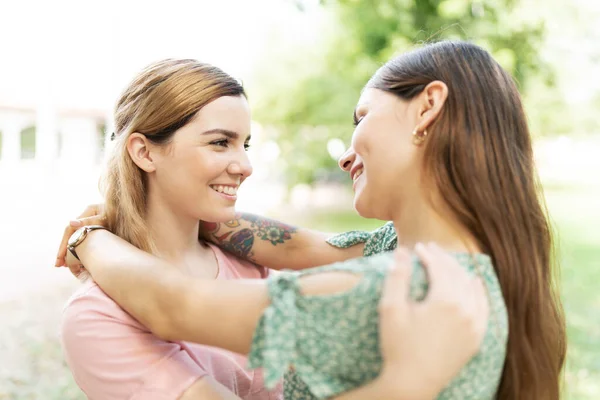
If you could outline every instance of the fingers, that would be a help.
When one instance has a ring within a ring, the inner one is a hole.
[[[418,244],[414,247],[416,252],[426,269],[429,282],[429,286],[428,297],[447,298],[452,298],[456,301],[464,301],[464,296],[470,292],[469,286],[473,279],[461,266],[456,258],[445,251],[434,243],[429,243],[428,245]],[[458,293],[462,297],[457,297]]]
[[[478,349],[483,341],[487,329],[490,313],[489,303],[487,294],[487,290],[482,279],[478,278],[473,280],[471,289],[472,297],[470,301],[475,305],[472,318],[473,324],[473,329],[475,336],[474,341]]]
[[[433,242],[430,242],[427,246],[428,251],[433,255],[434,259],[441,263],[437,266],[442,269],[449,275],[454,275],[460,271],[464,270],[462,266],[458,262],[452,255]]]
[[[440,278],[444,278],[450,274],[446,265],[445,265],[449,260],[445,257],[446,253],[442,250],[438,250],[434,244],[432,243],[425,245],[421,243],[417,243],[415,247],[415,251],[422,263],[425,267],[427,272],[430,276],[430,280]],[[452,256],[448,258],[452,260]]]
[[[59,267],[67,265],[66,255],[67,257],[67,245],[70,237],[79,227],[87,225],[105,225],[105,220],[103,214],[104,208],[104,204],[95,204],[87,207],[82,214],[80,214],[77,220],[72,220],[65,229],[60,243],[55,262],[55,267]]]
[[[79,215],[77,219],[82,219],[95,216],[100,215],[104,213],[104,205],[102,204],[94,204],[88,206],[81,215]]]
[[[449,282],[452,277],[445,265],[448,262],[431,244],[427,246],[419,242],[415,247],[415,251],[425,269],[429,283],[429,288],[427,297],[431,297],[435,296],[444,297],[449,289],[450,282]]]
[[[69,269],[73,275],[77,277],[81,272],[82,266],[81,262],[74,257],[72,253],[68,251],[65,258],[65,264]]]
[[[55,267],[59,267],[65,265],[65,261],[67,242],[69,237],[69,233],[71,228],[68,226],[64,229],[63,235],[59,247],[55,262]]]
[[[106,218],[102,215],[95,215],[97,216],[93,216],[70,221],[69,225],[75,230],[79,228],[79,227],[93,225],[99,225],[106,226]]]
[[[429,291],[425,303],[431,304],[436,303],[444,307],[446,313],[454,315],[460,321],[465,328],[465,333],[470,334],[473,354],[478,350],[485,335],[487,328],[490,311],[486,288],[481,277],[473,277],[460,265],[456,259],[437,245],[431,243],[426,246],[421,244],[416,246],[415,250],[426,268],[429,276]]]
[[[380,314],[390,314],[398,318],[402,318],[402,314],[407,311],[406,305],[409,298],[408,294],[409,290],[410,278],[412,271],[412,265],[410,253],[405,248],[398,248],[394,253],[394,265],[390,270],[383,285],[382,296],[380,300],[379,307]]]

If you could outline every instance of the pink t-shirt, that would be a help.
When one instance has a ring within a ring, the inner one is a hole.
[[[216,348],[187,342],[168,342],[155,337],[150,331],[122,309],[99,288],[91,279],[83,285],[70,299],[64,309],[62,325],[62,343],[66,360],[78,385],[91,400],[176,400],[195,382],[208,374],[244,400],[278,400],[283,398],[281,385],[271,392],[264,388],[262,370],[247,370],[245,356]],[[219,267],[218,279],[264,278],[269,274],[267,269],[239,259],[222,251],[215,246],[211,246],[216,256]]]

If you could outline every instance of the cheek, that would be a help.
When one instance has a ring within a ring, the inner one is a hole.
[[[381,120],[374,117],[370,119],[367,118],[358,125],[353,135],[353,147],[357,153],[362,156],[372,158],[379,157],[387,150],[389,150],[390,145],[394,146],[394,141],[397,141],[397,136],[394,131],[388,124]]]
[[[400,145],[396,140],[396,145],[388,142],[373,143],[370,149],[370,154],[364,158],[367,173],[366,188],[368,188],[369,196],[382,197],[388,197],[401,187],[406,183],[418,178],[418,169],[414,151],[408,147]]]
[[[205,165],[202,158],[188,151],[183,151],[176,154],[161,164],[157,171],[157,177],[162,187],[174,195],[180,194],[195,192],[205,178],[207,170],[211,165]]]
[[[178,162],[179,167],[177,173],[185,173],[189,178],[197,180],[200,184],[200,180],[211,180],[223,172],[225,163],[221,154],[219,153],[208,151],[203,151],[200,149],[195,151],[191,151],[185,154]]]

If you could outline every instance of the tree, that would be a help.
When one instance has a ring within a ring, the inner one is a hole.
[[[291,183],[312,183],[322,176],[336,176],[323,171],[336,170],[336,164],[327,151],[327,142],[333,138],[341,138],[348,144],[352,130],[351,115],[361,89],[376,69],[391,57],[420,43],[444,39],[468,39],[487,48],[506,69],[512,73],[523,91],[532,76],[542,76],[551,83],[552,75],[550,69],[542,62],[537,51],[543,39],[543,24],[539,21],[529,21],[520,17],[519,2],[513,0],[320,0],[320,7],[325,19],[318,42],[312,46],[296,49],[275,68],[256,75],[257,88],[253,103],[256,118],[260,123],[274,127],[272,138],[281,146],[280,166]],[[295,0],[298,7],[304,11],[306,4],[303,0]]]

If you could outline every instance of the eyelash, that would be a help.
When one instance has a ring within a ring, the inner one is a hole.
[[[214,145],[227,148],[229,144],[229,140],[227,139],[223,139],[216,141],[210,143],[213,145]],[[244,148],[246,151],[250,148],[250,144],[248,143],[244,143]]]
[[[354,114],[353,119],[353,123],[354,127],[357,127],[359,123],[360,123],[363,118],[362,116],[359,120]]]

